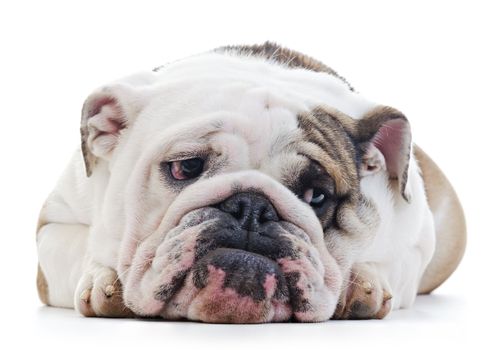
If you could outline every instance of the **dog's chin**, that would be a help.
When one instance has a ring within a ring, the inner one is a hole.
[[[242,250],[227,248],[218,248],[197,261],[190,272],[182,289],[173,300],[174,305],[184,305],[188,303],[187,318],[206,322],[223,323],[253,323],[290,320],[292,313],[292,308],[290,304],[287,276],[284,275],[277,263],[263,256]],[[170,311],[168,306],[166,311]]]
[[[307,235],[296,226],[285,222],[276,225],[276,238],[280,242],[284,242],[284,249],[276,251],[269,250],[270,254],[257,253],[244,248],[215,241],[213,245],[208,244],[210,236],[230,238],[230,234],[237,234],[224,219],[217,219],[221,214],[212,208],[203,208],[190,213],[181,222],[167,249],[167,256],[180,256],[172,264],[175,268],[168,267],[173,273],[164,277],[168,282],[162,285],[156,295],[156,299],[165,301],[159,315],[166,319],[187,319],[218,323],[252,323],[275,322],[293,320],[311,322],[327,320],[334,312],[336,301],[336,287],[327,285],[327,273],[316,248],[312,245]],[[181,246],[180,252],[175,251],[177,246]],[[171,242],[180,240],[180,245]],[[185,266],[184,261],[191,262]],[[225,223],[223,228],[217,227]]]

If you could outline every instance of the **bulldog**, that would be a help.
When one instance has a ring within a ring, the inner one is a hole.
[[[254,323],[288,321],[314,322],[332,319],[382,319],[393,309],[410,308],[418,293],[429,293],[451,276],[463,254],[466,240],[464,218],[460,203],[450,183],[432,160],[412,142],[409,121],[400,111],[365,99],[335,71],[309,56],[267,42],[262,45],[224,47],[118,80],[95,90],[83,104],[81,123],[81,145],[41,210],[37,234],[39,261],[37,284],[40,298],[47,305],[74,308],[84,316],[119,317],[155,317],[223,323]]]

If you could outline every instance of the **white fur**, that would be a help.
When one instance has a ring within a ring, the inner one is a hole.
[[[378,230],[373,241],[363,252],[357,260],[358,263],[371,262],[379,269],[379,275],[393,296],[392,305],[393,309],[406,308],[412,305],[416,295],[420,279],[433,254],[435,245],[434,224],[433,217],[427,203],[423,181],[419,173],[418,165],[412,155],[409,168],[408,181],[408,191],[411,195],[410,203],[405,202],[398,192],[391,191],[387,176],[383,173],[379,173],[365,177],[361,181],[362,192],[374,202],[377,207],[381,222]]]
[[[72,307],[77,283],[93,262],[119,270],[123,278],[132,258],[128,251],[135,241],[146,238],[127,235],[133,228],[127,224],[132,220],[144,226],[144,231],[158,224],[174,198],[160,198],[157,189],[153,201],[142,204],[138,189],[139,177],[153,176],[151,164],[158,164],[164,154],[197,146],[196,139],[216,122],[221,124],[222,132],[217,136],[216,143],[234,161],[225,172],[258,169],[275,179],[272,163],[279,161],[268,158],[271,143],[280,148],[287,140],[278,137],[297,129],[296,115],[319,105],[331,106],[358,120],[376,104],[349,90],[345,84],[331,75],[299,69],[288,69],[257,58],[244,58],[211,53],[179,61],[153,73],[138,74],[102,88],[106,92],[125,87],[125,101],[134,111],[134,125],[120,135],[119,143],[107,161],[100,160],[91,177],[86,178],[82,156],[77,152],[45,205],[41,218],[50,224],[43,226],[38,237],[39,260],[49,285],[49,303],[55,306]],[[434,228],[418,167],[412,155],[407,183],[412,196],[411,204],[407,203],[391,189],[384,172],[369,174],[362,179],[362,192],[375,203],[382,221],[372,242],[367,242],[367,248],[354,262],[376,266],[377,274],[394,296],[393,308],[409,307],[414,300],[420,278],[434,251]],[[139,206],[147,209],[146,217],[134,216]]]

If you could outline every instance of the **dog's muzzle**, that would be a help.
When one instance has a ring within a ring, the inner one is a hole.
[[[130,303],[145,308],[144,314],[152,315],[156,312],[165,319],[184,318],[208,322],[251,323],[292,320],[309,321],[320,321],[328,319],[334,311],[338,284],[330,281],[332,274],[327,267],[332,260],[325,247],[315,246],[309,235],[298,226],[284,219],[266,196],[258,192],[238,192],[219,203],[190,211],[182,217],[177,226],[170,230],[153,255],[152,263],[146,275],[154,277],[142,277],[142,283],[150,282],[149,287],[154,284],[153,300],[136,300]],[[146,284],[140,284],[144,289]]]
[[[288,302],[289,294],[287,279],[296,278],[292,273],[284,275],[277,261],[282,258],[295,257],[296,255],[291,241],[282,237],[282,231],[279,227],[279,217],[272,204],[262,195],[254,193],[237,193],[215,207],[228,214],[221,222],[222,228],[215,231],[207,231],[203,232],[197,246],[196,264],[192,269],[194,285],[198,288],[203,289],[209,284],[216,284],[224,291],[228,292],[232,299],[250,298],[253,303],[260,303],[268,298],[283,303]]]
[[[222,217],[220,224],[221,228],[215,232],[203,233],[202,238],[203,248],[199,249],[201,254],[204,247],[210,251],[210,245],[243,250],[249,252],[258,254],[274,260],[292,253],[290,243],[281,237],[281,232],[278,228],[278,224],[279,220],[278,215],[273,206],[264,195],[253,193],[237,193],[216,206],[220,210],[224,213],[229,214]]]

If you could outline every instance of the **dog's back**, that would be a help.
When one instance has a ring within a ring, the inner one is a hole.
[[[431,292],[439,286],[454,272],[461,260],[465,251],[466,241],[466,230],[464,213],[458,198],[453,188],[448,180],[443,173],[430,157],[419,147],[414,145],[414,154],[420,166],[425,185],[428,202],[434,218],[436,238],[436,248],[432,259],[427,267],[420,284],[419,289],[419,294],[427,294]]]

